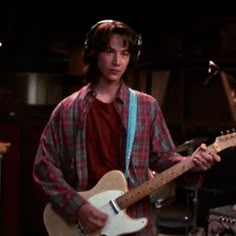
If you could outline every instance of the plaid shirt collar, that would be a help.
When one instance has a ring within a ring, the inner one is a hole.
[[[129,101],[129,89],[125,82],[122,82],[118,91],[117,92],[116,100],[118,100],[123,103],[124,106],[127,106]],[[87,95],[92,93],[92,94],[96,95],[95,86],[94,84],[90,83],[81,90],[81,96],[82,100],[85,99],[85,98]]]

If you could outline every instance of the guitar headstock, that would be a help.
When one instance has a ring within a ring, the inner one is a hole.
[[[223,134],[223,132],[221,132],[221,136],[219,136],[216,138],[214,144],[213,142],[214,149],[218,152],[219,152],[230,147],[236,146],[236,134],[235,130],[231,130],[233,131],[231,132],[228,130],[227,129],[226,134]]]

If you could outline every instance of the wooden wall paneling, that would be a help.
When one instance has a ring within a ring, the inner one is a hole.
[[[160,106],[161,107],[162,107],[166,96],[166,92],[168,87],[169,81],[170,71],[168,70],[162,70],[156,71],[158,70],[154,70],[152,71],[151,82],[151,95],[156,98]]]

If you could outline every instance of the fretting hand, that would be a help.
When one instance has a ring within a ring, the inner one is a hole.
[[[195,165],[192,170],[195,171],[205,171],[211,168],[216,163],[221,161],[221,158],[217,153],[213,152],[209,152],[206,145],[205,144],[201,144],[192,154],[193,161],[195,164]]]

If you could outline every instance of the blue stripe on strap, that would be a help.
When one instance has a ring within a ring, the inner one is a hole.
[[[129,168],[131,152],[133,144],[135,134],[136,124],[137,106],[137,98],[135,92],[131,89],[129,89],[130,91],[129,111],[128,116],[127,135],[126,150],[125,175],[126,178],[133,182],[132,178],[130,176],[129,172]]]

